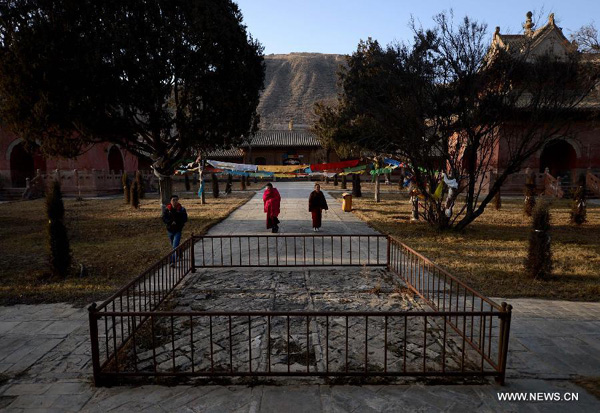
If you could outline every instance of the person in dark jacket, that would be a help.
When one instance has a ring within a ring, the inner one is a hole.
[[[321,192],[319,184],[315,184],[314,191],[310,194],[309,199],[309,211],[312,215],[312,221],[313,231],[318,232],[321,226],[322,216],[322,210],[328,210],[328,206],[325,198],[323,192]]]
[[[185,223],[187,222],[188,218],[186,209],[179,203],[179,197],[176,195],[172,195],[171,201],[164,210],[162,216],[162,220],[166,225],[171,246],[174,249],[178,247],[180,243],[182,230]],[[174,266],[175,262],[175,255],[172,258],[171,266]]]

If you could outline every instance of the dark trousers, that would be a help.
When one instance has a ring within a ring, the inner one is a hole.
[[[319,228],[321,227],[322,215],[322,210],[320,209],[315,210],[311,211],[312,217],[312,224],[313,228]]]
[[[272,232],[274,232],[274,233],[278,231],[278,223],[280,222],[277,217],[267,215],[267,218],[266,223],[267,229],[271,229],[272,227]]]
[[[181,231],[177,232],[174,232],[168,231],[168,234],[171,245],[173,249],[177,248],[179,246],[181,238]],[[177,258],[175,252],[171,257],[170,262],[175,262]],[[177,255],[181,255],[179,252]]]

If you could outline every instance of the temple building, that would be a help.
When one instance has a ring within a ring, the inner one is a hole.
[[[582,114],[570,126],[570,136],[559,137],[550,141],[540,150],[526,161],[521,172],[510,176],[502,189],[506,192],[522,193],[526,173],[537,173],[538,189],[548,195],[557,196],[567,195],[581,174],[586,175],[588,188],[595,188],[596,196],[600,196],[600,188],[597,187],[600,180],[600,88],[597,84],[595,90],[582,102],[576,108]],[[491,49],[501,48],[516,54],[527,46],[529,55],[533,57],[545,54],[549,54],[559,57],[577,51],[577,44],[568,40],[564,35],[562,30],[555,22],[554,14],[550,14],[546,23],[538,29],[533,30],[532,13],[527,12],[523,34],[502,34],[497,26],[492,41]],[[500,139],[495,151],[492,166],[496,170],[491,173],[491,177],[502,170],[506,162],[507,153],[506,142]],[[600,64],[600,54],[588,53],[581,53],[581,59],[589,63]]]
[[[324,151],[315,134],[306,127],[294,127],[293,121],[289,121],[288,129],[266,130],[259,131],[248,139],[247,143],[241,145],[237,148],[211,152],[206,156],[210,159],[232,162],[260,165],[292,165],[322,163],[340,161],[334,151]]]

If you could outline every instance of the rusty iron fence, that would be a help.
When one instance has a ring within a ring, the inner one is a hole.
[[[360,235],[280,235],[276,236],[255,236],[191,237],[99,306],[93,304],[89,309],[94,379],[96,385],[107,385],[127,377],[305,376],[330,377],[371,377],[424,376],[495,377],[498,382],[504,383],[511,313],[511,308],[504,303],[500,306],[475,291],[407,246],[389,237]],[[425,301],[433,311],[210,311],[169,311],[164,302],[187,275],[198,268],[227,267],[351,266],[384,266],[407,283],[408,287]]]
[[[494,373],[499,383],[504,383],[507,358],[512,307],[504,302],[500,305],[482,295],[425,257],[404,244],[390,237],[389,242],[390,248],[388,269],[402,278],[408,286],[412,290],[428,304],[436,312],[454,314],[445,319],[449,327],[461,337],[463,347],[469,346],[481,361],[481,371],[488,369]]]
[[[266,267],[329,266],[387,266],[387,251],[388,241],[385,235],[323,235],[280,235],[276,236],[260,235],[233,235],[194,237],[198,252],[196,260],[199,266],[204,268],[217,267]]]

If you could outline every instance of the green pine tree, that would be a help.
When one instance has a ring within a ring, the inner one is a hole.
[[[71,254],[69,241],[66,227],[64,224],[64,204],[62,198],[61,187],[59,181],[53,181],[51,190],[47,192],[46,199],[46,210],[48,219],[47,230],[47,237],[50,267],[54,275],[64,277],[68,275],[71,262]]]
[[[131,206],[135,209],[139,209],[139,191],[138,182],[134,181],[131,186],[130,193],[131,191],[130,199],[131,203],[130,201]]]
[[[130,204],[130,182],[127,173],[123,173],[122,178],[122,185],[124,196],[124,200],[126,204]]]
[[[553,266],[552,262],[551,239],[549,234],[550,226],[550,215],[548,205],[544,203],[539,203],[532,211],[533,220],[532,227],[529,239],[529,244],[528,255],[525,262],[525,266],[528,276],[535,279],[546,279],[551,275]]]

